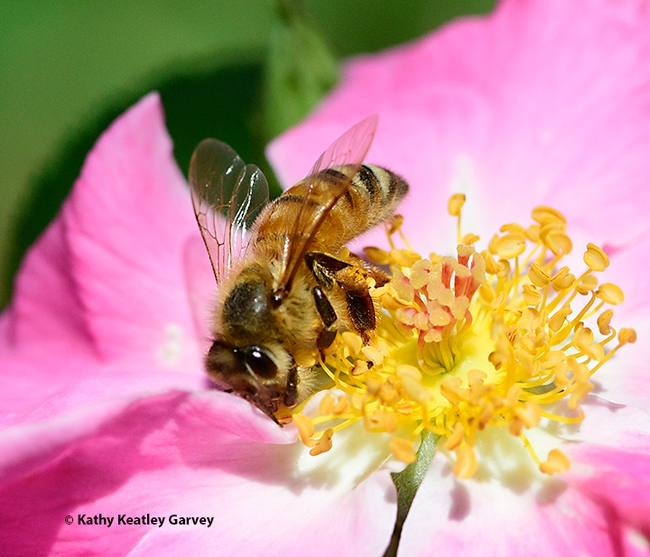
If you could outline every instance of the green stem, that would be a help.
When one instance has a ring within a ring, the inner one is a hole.
[[[403,526],[415,496],[428,470],[434,455],[439,437],[425,430],[422,434],[422,440],[417,455],[416,461],[406,467],[402,472],[391,474],[397,490],[398,500],[397,519],[389,545],[383,557],[396,557]]]

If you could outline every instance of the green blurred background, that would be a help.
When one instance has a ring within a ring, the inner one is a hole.
[[[111,120],[152,88],[161,92],[178,162],[185,172],[193,147],[205,136],[215,136],[230,143],[247,160],[262,165],[262,150],[267,140],[305,114],[334,82],[337,59],[359,53],[373,52],[416,38],[461,15],[487,13],[493,8],[494,0],[306,0],[299,6],[295,0],[223,0],[182,2],[133,0],[126,2],[64,0],[38,1],[3,0],[0,4],[0,242],[0,307],[4,306],[10,294],[12,278],[24,252],[54,215],[77,175],[88,149]],[[272,119],[269,114],[284,116]]]

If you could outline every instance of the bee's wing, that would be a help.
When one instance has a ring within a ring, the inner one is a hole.
[[[196,148],[190,161],[189,174],[190,191],[195,214],[210,260],[216,280],[220,282],[246,249],[251,235],[247,235],[257,215],[268,202],[268,184],[266,178],[260,169],[253,165],[246,165],[233,149],[225,143],[214,139],[205,139]]]
[[[305,181],[307,191],[297,218],[284,244],[282,258],[282,278],[279,285],[278,294],[289,292],[297,270],[309,249],[310,242],[331,210],[347,190],[353,177],[360,167],[373,139],[378,124],[378,116],[373,114],[352,127],[333,143],[318,159]],[[318,191],[314,186],[318,179],[317,175],[329,167],[349,166],[352,170],[348,178],[339,182],[333,182],[330,188]]]

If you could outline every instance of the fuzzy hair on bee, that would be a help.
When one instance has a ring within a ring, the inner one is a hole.
[[[268,202],[268,184],[262,172],[253,165],[245,165],[231,146],[214,139],[205,139],[195,150],[190,163],[189,182],[195,215],[206,247],[218,287],[213,323],[213,342],[205,358],[206,371],[218,388],[246,399],[279,424],[278,412],[297,406],[315,392],[323,382],[324,373],[316,364],[318,354],[332,345],[339,330],[352,330],[367,343],[376,326],[376,312],[369,288],[370,282],[380,286],[390,279],[385,272],[342,249],[349,242],[391,216],[408,191],[408,185],[400,176],[382,167],[362,163],[377,128],[377,116],[373,115],[353,126],[323,153],[307,176],[273,201]]]

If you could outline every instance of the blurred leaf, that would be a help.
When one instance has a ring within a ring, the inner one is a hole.
[[[221,139],[231,144],[247,162],[252,162],[261,167],[269,179],[272,195],[278,196],[280,189],[264,156],[265,141],[260,132],[259,117],[262,77],[261,55],[256,60],[195,75],[174,77],[158,86],[165,110],[167,126],[174,141],[175,157],[185,175],[191,154],[200,140],[209,136]],[[9,284],[28,248],[55,216],[78,176],[84,160],[97,139],[113,120],[149,91],[144,91],[115,102],[98,117],[88,122],[66,143],[60,146],[51,163],[34,180],[30,187],[30,194],[22,205],[7,242],[9,252],[6,266],[2,271],[2,280]],[[0,307],[8,301],[10,292],[5,291],[6,298],[0,301]]]
[[[271,32],[268,57],[266,62],[264,106],[265,126],[269,140],[302,120],[338,81],[338,67],[337,60],[330,50],[325,41],[308,19],[299,0],[275,0],[277,18]]]
[[[361,53],[376,52],[414,39],[430,32],[452,19],[466,15],[490,13],[494,7],[496,0],[381,0],[328,1],[316,0],[304,0],[305,9],[318,22],[319,27],[340,56],[346,57]]]

